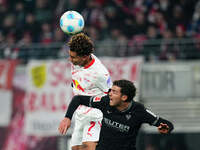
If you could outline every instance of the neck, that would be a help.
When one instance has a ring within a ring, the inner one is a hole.
[[[118,106],[117,109],[122,112],[126,111],[127,110],[132,106],[132,102],[122,102],[124,103],[120,105],[122,106]]]
[[[88,66],[91,62],[92,61],[92,57],[91,56],[87,56],[89,57],[85,60],[85,62],[83,66],[84,67]]]

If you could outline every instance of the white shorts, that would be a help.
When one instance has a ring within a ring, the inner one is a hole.
[[[95,141],[99,141],[100,132],[101,128],[101,122],[103,118],[103,116],[102,112],[98,109],[85,106],[82,105],[77,108],[75,116],[75,125],[71,140],[71,146],[82,145],[83,142],[92,141],[97,142]]]

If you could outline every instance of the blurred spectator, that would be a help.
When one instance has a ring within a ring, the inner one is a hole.
[[[152,39],[156,39],[160,38],[159,35],[159,33],[156,26],[154,25],[149,25],[147,29],[147,34],[146,32],[147,38],[151,40]]]
[[[105,11],[105,15],[108,25],[108,30],[110,30],[110,29],[119,27],[119,22],[121,21],[118,14],[117,9],[113,6],[108,6],[106,7],[104,13]]]
[[[61,16],[63,12],[64,13],[66,11],[70,10],[74,10],[80,12],[83,10],[84,6],[84,2],[80,0],[59,0],[58,3],[57,7],[55,12],[57,16]]]
[[[93,26],[97,28],[97,29],[101,31],[102,30],[104,30],[107,26],[107,22],[105,16],[105,15],[102,8],[100,4],[93,0],[87,0],[86,3],[86,7],[82,12],[83,16],[85,20],[85,25],[88,26]]]
[[[188,24],[186,22],[187,20],[185,18],[184,11],[183,13],[183,9],[180,5],[176,5],[173,7],[172,14],[172,18],[170,20],[171,22],[169,23],[173,26],[176,26],[178,24],[183,24],[184,26]]]
[[[143,53],[144,47],[144,43],[147,39],[146,35],[144,34],[139,34],[141,35],[137,35],[133,36],[131,40],[129,40],[128,47],[128,56],[132,56],[141,55]]]
[[[16,34],[17,38],[21,38],[23,29],[24,28],[25,20],[25,15],[24,4],[21,2],[17,2],[15,6],[14,15],[15,13],[16,19]]]
[[[52,28],[50,24],[51,23],[46,23],[48,22],[44,23],[41,25],[40,41],[42,44],[48,44],[53,42],[53,37]]]
[[[117,45],[118,43],[117,39],[121,34],[120,30],[118,29],[112,29],[110,32],[112,33],[109,35],[98,43],[97,42],[96,48],[96,52],[95,50],[96,55],[101,56],[113,56],[113,54],[116,54],[118,49]]]
[[[36,7],[34,12],[36,19],[37,22],[42,23],[47,22],[51,22],[53,19],[53,12],[50,7],[51,3],[50,5],[48,0],[36,0]]]
[[[66,42],[65,36],[63,32],[60,28],[57,28],[54,30],[53,37],[54,42]]]
[[[186,52],[190,49],[188,49],[188,42],[187,44],[184,40],[186,37],[186,30],[184,25],[183,24],[179,24],[175,26],[175,36],[176,40],[174,42],[175,46],[174,44],[174,51],[176,54],[176,58],[179,59],[184,59],[188,56],[186,56]]]
[[[5,38],[1,30],[0,33],[0,57],[1,59],[4,58],[4,50],[5,42]]]
[[[192,54],[191,59],[200,59],[200,35],[196,35],[194,40],[195,44],[194,43],[195,47],[194,50],[191,54],[191,56]]]
[[[25,32],[23,35],[22,39],[18,42],[19,51],[18,54],[18,58],[24,62],[21,63],[27,63],[28,60],[32,58],[34,58],[35,53],[34,49],[32,45],[33,40],[32,39],[31,33],[29,32]]]
[[[4,44],[2,43],[5,42],[5,38],[1,30],[0,32],[0,44]]]
[[[161,33],[163,32],[167,29],[169,25],[168,25],[167,21],[164,16],[160,11],[157,11],[155,14],[155,24],[158,28],[159,30],[159,34],[163,34]]]
[[[162,34],[161,44],[160,46],[159,59],[161,60],[165,60],[172,61],[176,60],[176,54],[173,50],[174,48],[174,41],[172,40],[173,38],[173,34],[171,30],[170,29],[166,29]]]
[[[16,32],[15,23],[16,18],[15,17],[13,14],[10,14],[6,16],[3,21],[3,25],[2,28],[3,34],[7,35],[8,33],[12,32],[12,33]]]
[[[146,60],[151,61],[157,61],[158,59],[158,55],[160,51],[160,46],[159,48],[160,42],[159,37],[159,33],[157,29],[156,25],[152,24],[153,25],[149,25],[147,31],[146,36],[147,40],[144,41],[143,46],[144,47],[141,53],[144,55]]]
[[[32,37],[34,42],[38,41],[39,38],[38,38],[40,31],[40,27],[38,23],[36,22],[34,14],[30,13],[27,13],[25,19],[25,25],[24,30],[25,32],[29,32],[30,33]]]
[[[5,18],[7,14],[8,14],[6,5],[0,4],[0,17],[1,15],[0,24],[0,29],[2,29],[2,26]]]
[[[16,38],[14,34],[15,33],[9,33],[8,35],[7,33],[5,46],[4,49],[4,58],[11,59],[15,59],[17,58],[17,54],[19,49],[16,47],[15,46]]]
[[[15,7],[15,11],[14,12],[16,16],[16,22],[17,28],[19,28],[20,29],[21,27],[22,29],[25,21],[25,15],[24,4],[21,2],[17,2],[19,3],[16,3]]]
[[[145,34],[147,30],[148,25],[146,20],[144,12],[140,11],[138,12],[137,13],[135,17],[135,21],[133,25],[133,29],[132,34],[135,35]]]
[[[124,34],[120,34],[117,40],[117,44],[118,42],[117,46],[117,50],[115,55],[118,57],[124,57],[128,56],[128,46],[127,48],[128,44],[128,39],[127,38]]]
[[[96,41],[100,40],[100,33],[99,32],[95,27],[91,26],[92,27],[88,27],[87,32],[89,36],[92,40],[92,41],[96,42]]]
[[[176,37],[176,38],[181,39],[182,38],[186,38],[186,29],[184,25],[183,24],[179,24],[175,26],[175,31],[176,35],[175,33]]]

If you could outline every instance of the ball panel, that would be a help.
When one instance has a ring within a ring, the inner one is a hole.
[[[68,26],[67,27],[67,31],[71,33],[74,32],[74,27],[70,25]]]
[[[75,18],[74,14],[70,13],[68,14],[67,15],[67,19],[70,19],[68,20],[73,19]]]
[[[60,19],[60,27],[63,27],[63,19]]]
[[[79,27],[82,27],[83,25],[83,20],[81,19],[79,19],[78,22]]]

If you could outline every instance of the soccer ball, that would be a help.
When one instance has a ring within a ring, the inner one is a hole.
[[[78,33],[82,31],[84,27],[84,20],[81,14],[76,11],[68,11],[66,12],[61,16],[60,21],[60,26],[63,32],[71,35]]]

